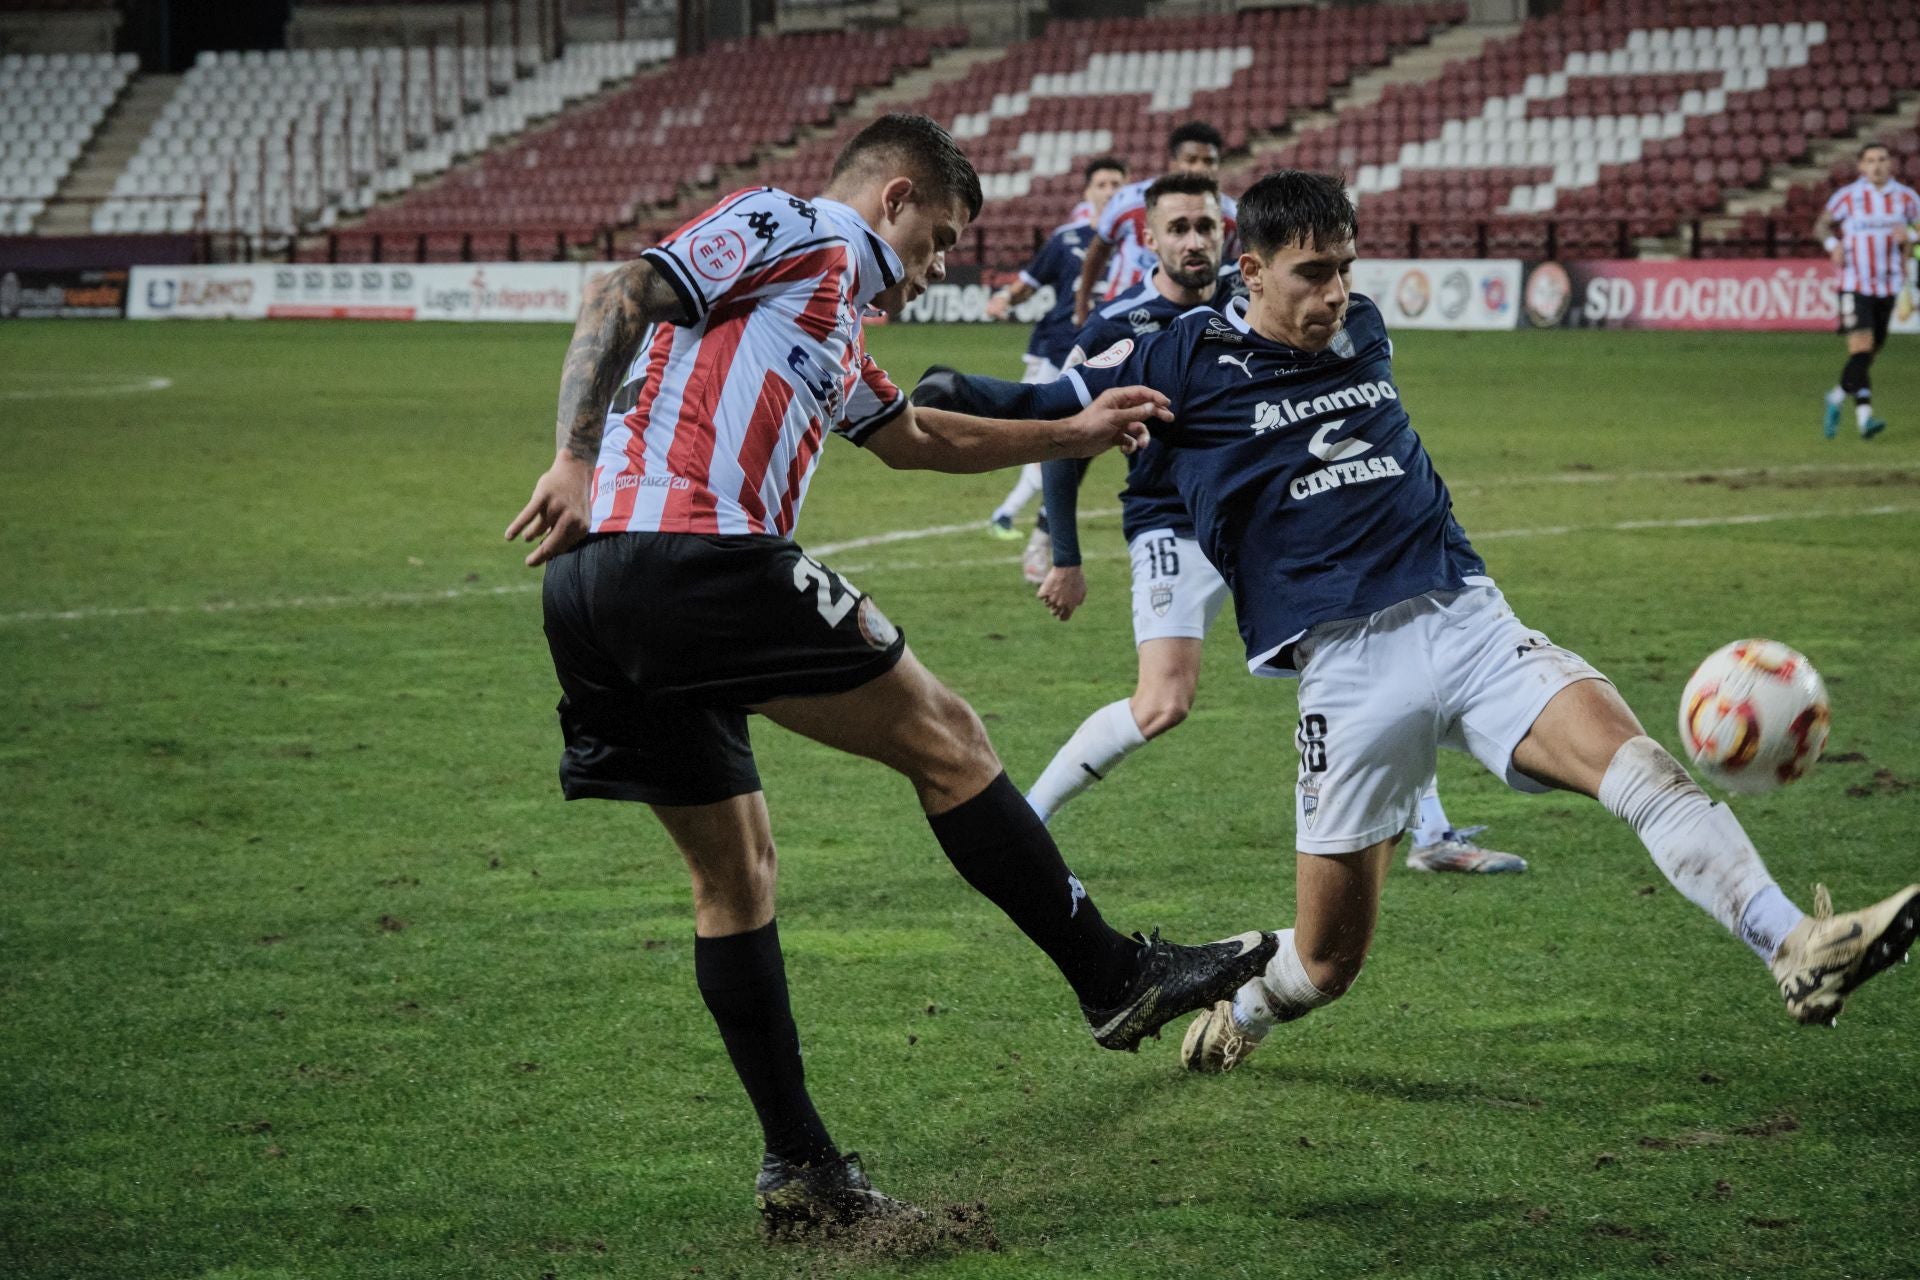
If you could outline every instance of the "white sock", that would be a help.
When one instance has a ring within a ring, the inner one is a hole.
[[[1769,888],[1786,902],[1731,809],[1711,801],[1673,757],[1644,734],[1623,744],[1611,762],[1600,787],[1599,802],[1633,828],[1670,884],[1748,944],[1764,961],[1771,959],[1786,931],[1778,928],[1786,913],[1766,905],[1773,899],[1760,897]],[[1799,920],[1797,910],[1787,928]]]
[[[1104,777],[1129,754],[1147,743],[1133,717],[1129,701],[1124,699],[1100,708],[1085,720],[1053,758],[1025,797],[1044,823],[1068,801]]]
[[[1417,824],[1414,833],[1414,843],[1416,847],[1427,847],[1441,842],[1452,829],[1439,798],[1436,781],[1430,781],[1419,802]]]
[[[1743,913],[1739,934],[1765,960],[1771,960],[1788,933],[1804,919],[1804,913],[1787,898],[1777,885],[1770,884],[1753,895]]]
[[[1827,403],[1837,406],[1843,403],[1846,398],[1846,393],[1840,386],[1836,385],[1827,393]]]
[[[1856,415],[1857,425],[1861,428],[1865,428],[1872,416],[1871,401],[1856,401]]]
[[[1021,468],[1020,475],[1013,488],[992,515],[994,520],[1014,519],[1028,502],[1041,491],[1043,483],[1041,467],[1036,463],[1027,463]]]
[[[1261,1040],[1278,1023],[1294,1020],[1331,1001],[1311,981],[1299,959],[1295,944],[1295,930],[1289,929],[1277,933],[1278,948],[1262,974],[1250,980],[1236,991],[1233,1002],[1233,1014],[1236,1027],[1255,1041]]]

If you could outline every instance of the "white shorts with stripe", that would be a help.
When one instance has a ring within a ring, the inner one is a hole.
[[[1295,645],[1301,718],[1295,734],[1300,760],[1296,790],[1297,850],[1310,854],[1349,854],[1395,836],[1412,825],[1422,791],[1434,774],[1438,747],[1467,751],[1515,790],[1538,793],[1552,789],[1513,768],[1512,754],[1553,696],[1574,682],[1606,678],[1583,659],[1521,623],[1495,587],[1473,587],[1418,596],[1366,618],[1315,625]]]
[[[1227,584],[1193,539],[1179,537],[1168,529],[1144,531],[1129,543],[1132,572],[1133,625],[1137,645],[1156,639],[1180,638],[1203,639],[1230,595]]]

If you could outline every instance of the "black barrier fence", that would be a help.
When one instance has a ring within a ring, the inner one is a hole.
[[[84,270],[19,268],[0,271],[0,320],[64,318],[118,318],[126,313],[129,272],[123,269]]]

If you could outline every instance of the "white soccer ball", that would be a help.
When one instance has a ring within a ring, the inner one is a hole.
[[[1688,758],[1709,779],[1728,791],[1751,794],[1768,791],[1803,776],[1820,756],[1829,733],[1830,711],[1824,683],[1805,656],[1779,642],[1748,638],[1724,646],[1701,663],[1684,688],[1679,711],[1679,730]]]

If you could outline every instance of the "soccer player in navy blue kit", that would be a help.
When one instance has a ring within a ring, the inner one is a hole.
[[[1132,695],[1094,711],[1062,746],[1026,794],[1044,822],[1074,797],[1105,778],[1132,752],[1185,721],[1197,693],[1204,639],[1228,596],[1228,586],[1198,545],[1192,519],[1168,471],[1167,446],[1156,442],[1130,459],[1122,504],[1123,531],[1130,553],[1138,679]],[[1191,309],[1245,295],[1236,269],[1220,273],[1224,228],[1217,184],[1205,173],[1179,173],[1158,179],[1145,191],[1146,245],[1161,265],[1143,283],[1100,308],[1074,340],[1067,367],[1166,328]],[[1088,468],[1081,462],[1045,464],[1053,566],[1040,586],[1039,597],[1062,621],[1071,616],[1087,596],[1077,537],[1077,490]],[[1528,864],[1517,855],[1482,847],[1449,824],[1433,781],[1421,793],[1408,866],[1421,872],[1518,873]],[[1241,360],[1229,353],[1218,358],[1224,367]]]
[[[1055,230],[1021,273],[1017,283],[993,295],[986,306],[989,318],[998,322],[1042,288],[1052,288],[1054,301],[1047,313],[1033,326],[1024,360],[1023,382],[1042,384],[1057,377],[1074,340],[1074,293],[1088,246],[1095,234],[1094,225],[1106,203],[1127,179],[1127,162],[1116,156],[1101,156],[1089,162],[1084,169],[1085,184],[1076,216]],[[1025,504],[1040,492],[1042,481],[1038,463],[1023,466],[1018,482],[990,516],[989,529],[997,537],[1017,538],[1014,523]],[[1045,536],[1044,521],[1036,533],[1036,542]]]
[[[1218,1073],[1242,1063],[1272,1028],[1340,997],[1357,978],[1371,943],[1386,866],[1441,745],[1468,751],[1517,791],[1568,790],[1591,796],[1631,826],[1671,884],[1743,941],[1769,966],[1792,1018],[1830,1025],[1852,989],[1906,954],[1920,926],[1920,884],[1855,913],[1804,915],[1780,890],[1729,807],[1711,801],[1674,758],[1650,737],[1602,673],[1515,618],[1453,514],[1449,497],[1408,417],[1392,375],[1392,346],[1376,304],[1348,291],[1357,221],[1339,178],[1286,170],[1260,179],[1239,202],[1240,266],[1250,296],[1224,313],[1190,312],[1165,332],[1096,355],[1054,384],[1028,392],[1038,417],[1075,410],[1110,384],[1141,383],[1167,394],[1175,418],[1155,428],[1206,553],[1231,585],[1250,671],[1300,679],[1296,791],[1296,916],[1264,973],[1193,1020],[1180,1051],[1188,1069]]]

